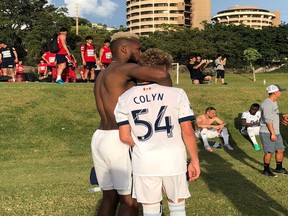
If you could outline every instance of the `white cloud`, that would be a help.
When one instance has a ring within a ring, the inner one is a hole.
[[[101,17],[108,18],[112,18],[118,6],[115,2],[110,0],[64,0],[64,2],[69,12],[69,16],[75,17],[76,13],[76,5],[77,1],[78,1],[78,8],[79,17],[84,17],[88,19],[89,21],[89,16],[94,17],[96,16]],[[52,0],[49,1],[52,2]]]

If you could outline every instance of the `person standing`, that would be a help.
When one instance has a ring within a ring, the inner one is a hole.
[[[242,113],[241,119],[241,123],[242,127],[240,133],[245,136],[248,135],[253,144],[255,151],[259,151],[261,149],[260,148],[255,136],[258,135],[259,135],[260,128],[260,124],[261,112],[259,111],[260,105],[257,103],[255,103],[251,105],[249,110]]]
[[[1,41],[0,42],[0,62],[3,75],[3,76],[7,76],[7,70],[9,70],[9,72],[12,78],[12,81],[15,82],[15,73],[14,71],[15,63],[18,63],[18,56],[17,52],[14,47],[6,45],[5,42]]]
[[[185,210],[185,199],[190,196],[186,174],[187,170],[187,166],[186,147],[191,160],[188,166],[188,181],[194,181],[200,176],[200,168],[195,134],[191,122],[195,118],[187,96],[183,89],[163,86],[152,82],[143,81],[139,84],[131,88],[120,96],[114,112],[119,129],[120,140],[133,148],[132,160],[133,180],[133,196],[143,205],[143,215],[162,216],[162,190],[166,192],[168,200],[168,205],[171,215],[175,215],[182,216],[186,215]],[[149,66],[165,70],[168,74],[173,60],[172,56],[158,49],[147,49],[141,56],[139,64],[145,66]]]
[[[260,132],[260,138],[263,145],[264,153],[264,169],[262,174],[269,177],[273,177],[277,176],[270,170],[270,164],[272,155],[275,153],[276,166],[275,173],[288,174],[288,171],[284,168],[282,166],[284,155],[285,148],[284,146],[282,137],[280,133],[280,128],[279,109],[278,105],[276,101],[286,89],[281,88],[279,85],[273,84],[275,85],[269,85],[266,89],[268,96],[265,101],[261,105],[261,109]]]
[[[95,48],[93,44],[93,39],[91,36],[87,36],[85,39],[85,44],[82,44],[80,49],[81,51],[82,64],[83,64],[85,70],[84,77],[84,81],[88,81],[88,76],[89,72],[91,73],[90,77],[90,81],[93,82],[95,81],[95,72],[96,64],[99,64],[95,50]]]
[[[217,79],[220,78],[221,78],[221,81],[222,85],[226,85],[229,83],[226,83],[224,79],[225,77],[225,72],[224,67],[226,64],[227,59],[225,57],[222,61],[222,55],[218,54],[216,59],[215,62],[216,69],[215,84],[217,84]]]
[[[170,75],[163,70],[144,67],[137,64],[141,51],[141,46],[138,35],[127,32],[118,32],[111,36],[111,50],[113,58],[111,64],[103,71],[99,73],[94,86],[94,93],[97,109],[101,118],[100,125],[92,136],[91,147],[93,161],[98,181],[103,193],[103,196],[98,213],[99,216],[114,215],[115,213],[119,198],[120,200],[120,206],[118,214],[127,216],[132,215],[138,215],[138,205],[136,200],[131,197],[132,173],[130,157],[129,156],[129,146],[124,144],[120,141],[118,127],[115,120],[114,111],[119,96],[134,85],[136,80],[150,80],[163,85],[172,86]]]
[[[69,50],[67,46],[66,37],[67,37],[68,29],[63,27],[60,29],[60,33],[58,35],[57,41],[59,49],[60,49],[58,53],[56,54],[57,70],[57,74],[56,83],[59,84],[65,84],[65,82],[63,82],[61,77],[64,70],[67,66],[67,61],[66,57],[67,55],[69,56],[71,55]]]
[[[110,46],[110,41],[107,39],[105,39],[104,42],[104,44],[101,48],[99,53],[99,57],[104,68],[107,68],[108,66],[111,62],[112,56]]]

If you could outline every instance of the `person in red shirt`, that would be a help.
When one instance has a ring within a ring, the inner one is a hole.
[[[24,66],[21,64],[24,63],[20,60],[18,63],[17,65],[16,63],[16,75],[23,74],[24,72]]]
[[[49,52],[45,52],[42,56],[42,58],[47,64],[47,72],[53,72],[53,71],[56,67],[56,54],[54,53],[52,53],[48,51]]]
[[[104,44],[101,48],[99,53],[99,57],[104,68],[109,67],[107,66],[111,63],[112,55],[110,47],[110,40],[106,39],[104,42]]]
[[[71,54],[67,46],[66,41],[68,30],[68,29],[63,27],[60,29],[60,33],[58,35],[58,40],[57,38],[58,44],[58,46],[60,50],[56,55],[56,61],[58,66],[57,70],[57,74],[56,83],[59,84],[65,84],[65,82],[63,82],[61,76],[63,72],[63,71],[67,66],[67,61],[66,57],[67,55],[70,56]]]
[[[91,73],[90,80],[92,82],[94,82],[95,78],[95,72],[96,64],[99,64],[95,50],[95,48],[93,44],[92,45],[93,39],[91,36],[87,36],[85,39],[86,43],[81,45],[81,49],[80,47],[81,53],[82,63],[85,69],[84,78],[84,80],[88,80],[88,76],[89,72]]]
[[[38,75],[39,73],[40,77],[43,77],[47,72],[47,65],[48,64],[44,63],[44,60],[40,60],[40,63],[38,65]]]

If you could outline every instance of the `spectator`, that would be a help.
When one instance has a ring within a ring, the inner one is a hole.
[[[200,68],[206,65],[206,60],[201,60],[201,61],[199,64],[196,60],[196,56],[194,55],[193,55],[189,57],[189,63],[186,65],[189,71],[192,84],[201,84],[205,78],[205,77],[202,73]],[[210,78],[211,80],[211,77]]]
[[[108,66],[111,62],[112,56],[110,46],[110,40],[106,39],[105,41],[104,39],[104,44],[101,48],[99,53],[99,57],[104,68],[108,67]]]
[[[202,79],[200,83],[203,84],[204,82],[205,81],[210,82],[212,79],[212,77],[208,75],[205,75],[205,70],[207,67],[211,62],[211,61],[206,59],[205,62],[205,64],[202,64],[199,69],[200,70],[202,75]],[[197,55],[196,60],[196,61],[199,65],[202,61],[202,57],[199,55]]]
[[[52,72],[53,74],[53,70],[57,69],[56,68],[56,54],[54,53],[52,53],[48,51],[49,52],[45,52],[42,56],[42,59],[46,62],[47,66],[47,72]]]
[[[90,81],[93,82],[94,82],[95,78],[95,72],[96,64],[99,64],[96,54],[94,45],[92,44],[93,40],[94,39],[90,36],[87,36],[85,39],[85,44],[82,44],[81,47],[81,53],[82,63],[85,69],[84,78],[85,81],[88,81],[88,75],[90,72]]]
[[[257,103],[253,103],[255,104],[252,104],[249,110],[244,112],[243,113],[241,117],[241,123],[242,127],[241,132],[244,136],[248,135],[253,144],[255,150],[259,152],[260,148],[257,141],[255,136],[258,135],[259,135],[260,125],[261,112],[259,111],[260,105]]]
[[[217,84],[217,79],[220,78],[221,78],[221,81],[222,85],[226,85],[229,84],[224,81],[225,76],[225,72],[224,67],[225,66],[227,61],[225,57],[222,61],[222,55],[218,54],[216,59],[215,62],[216,69],[215,84]]]
[[[20,60],[16,65],[16,75],[22,75],[24,72],[24,66],[21,64],[24,63]]]
[[[14,47],[9,46],[4,43],[6,42],[0,41],[0,60],[3,76],[7,76],[7,68],[12,78],[12,81],[15,82],[15,73],[14,71],[15,63],[19,62],[18,61],[18,56],[17,52]]]
[[[103,193],[103,198],[97,215],[115,215],[118,200],[120,199],[119,215],[138,215],[138,204],[131,196],[131,164],[129,154],[129,146],[122,143],[119,138],[119,133],[114,114],[114,110],[119,96],[128,89],[135,85],[135,80],[150,80],[161,84],[172,85],[170,75],[162,70],[146,67],[142,67],[135,63],[139,59],[141,46],[138,35],[127,32],[118,32],[111,36],[111,49],[113,60],[109,66],[104,71],[99,74],[94,87],[94,92],[97,109],[101,118],[101,122],[98,128],[92,137],[91,146],[93,160],[98,181]]]
[[[44,63],[44,60],[40,60],[40,63],[38,65],[38,75],[39,73],[40,77],[43,77],[47,72],[47,65],[48,64]]]
[[[133,147],[132,161],[134,197],[143,205],[143,215],[157,215],[161,216],[162,212],[160,203],[162,199],[162,190],[166,192],[168,199],[168,205],[170,212],[176,215],[185,215],[185,199],[191,196],[190,194],[186,178],[186,156],[185,145],[187,149],[191,160],[188,167],[189,180],[192,181],[198,178],[200,174],[200,170],[196,140],[191,122],[195,117],[186,94],[182,89],[163,86],[150,82],[144,82],[130,89],[120,96],[115,110],[115,114],[119,127],[119,133],[121,141]],[[169,70],[172,65],[172,58],[169,54],[157,49],[149,49],[141,55],[139,64],[145,66],[149,66],[165,70],[169,74]],[[152,100],[141,100],[140,97],[150,98]],[[154,129],[152,125],[156,125]]]
[[[270,170],[270,164],[272,155],[276,152],[275,157],[276,163],[276,167],[275,172],[282,174],[288,174],[288,171],[284,168],[282,166],[284,155],[285,148],[282,137],[280,133],[279,122],[280,124],[279,117],[279,109],[278,105],[276,101],[286,89],[281,88],[279,85],[273,84],[275,85],[269,85],[266,89],[268,96],[265,101],[261,105],[261,109],[260,132],[260,138],[262,142],[264,151],[264,169],[262,174],[269,177],[273,177],[277,176]]]
[[[67,66],[67,62],[66,55],[70,56],[70,52],[67,46],[66,38],[67,36],[68,30],[69,29],[61,27],[60,32],[58,35],[58,40],[57,38],[58,44],[58,46],[60,50],[56,55],[56,61],[58,66],[57,70],[57,74],[56,83],[59,84],[65,84],[65,82],[63,82],[61,77],[64,70]]]
[[[216,116],[217,113],[215,108],[213,107],[209,107],[205,109],[205,114],[201,115],[196,118],[196,126],[199,133],[200,131],[200,135],[204,144],[204,148],[209,152],[213,152],[213,151],[208,142],[208,138],[222,137],[224,141],[224,147],[225,147],[230,150],[234,150],[229,143],[229,134],[227,128],[226,129],[227,124]],[[220,148],[219,143],[216,143],[217,144],[213,146],[216,148]]]

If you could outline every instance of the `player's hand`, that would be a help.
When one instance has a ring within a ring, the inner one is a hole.
[[[288,114],[284,114],[281,119],[281,123],[286,126],[288,125]]]
[[[86,66],[86,62],[84,61],[82,61],[82,63],[85,67]]]
[[[197,162],[190,162],[188,166],[188,171],[189,181],[191,182],[197,179],[198,177],[199,179],[200,173],[200,168],[199,161]]]
[[[273,133],[270,137],[270,139],[272,142],[276,142],[277,140],[277,136],[274,134]]]

